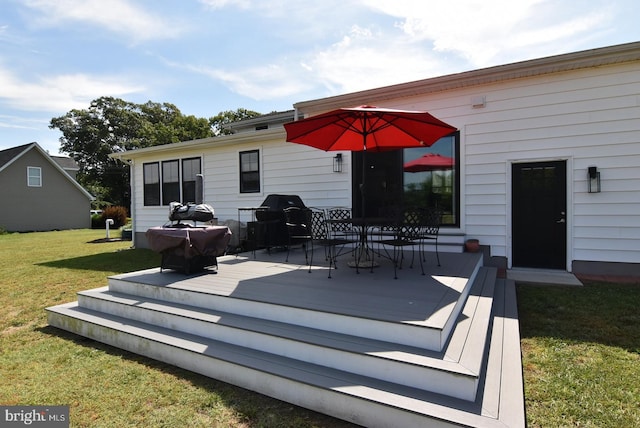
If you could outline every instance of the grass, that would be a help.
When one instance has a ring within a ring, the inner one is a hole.
[[[77,300],[77,291],[105,286],[108,275],[159,266],[159,256],[149,250],[129,248],[130,242],[93,242],[105,237],[102,230],[76,230],[0,235],[0,343],[0,405],[70,405],[71,427],[350,427],[350,424],[202,376],[47,326],[45,307]]]
[[[76,300],[77,291],[104,286],[108,275],[157,266],[160,257],[149,250],[131,250],[129,241],[92,243],[105,235],[100,229],[0,235],[0,355],[0,405],[70,405],[72,427],[331,427],[346,427],[350,424],[202,376],[47,326],[45,307]],[[527,422],[530,427],[605,427],[640,426],[640,285],[592,283],[582,287],[537,286],[521,285],[517,287],[522,344]]]
[[[518,285],[518,295],[527,418],[529,427],[623,427],[640,426],[640,284],[587,283],[584,287],[573,287]]]

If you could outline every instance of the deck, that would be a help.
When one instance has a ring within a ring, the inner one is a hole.
[[[360,273],[345,264],[351,257],[345,254],[338,259],[338,269],[332,269],[332,278],[328,278],[328,267],[319,265],[324,263],[324,254],[314,254],[315,261],[310,274],[302,250],[292,251],[289,262],[285,262],[286,252],[270,252],[259,250],[254,257],[250,252],[235,256],[226,256],[219,259],[219,273],[214,274],[209,271],[187,276],[178,272],[166,270],[161,273],[156,269],[117,275],[112,278],[159,286],[190,290],[201,293],[282,305],[351,316],[420,325],[441,327],[473,276],[477,273],[479,254],[441,254],[441,267],[436,266],[434,261],[425,262],[426,275],[422,276],[416,260],[414,268],[405,267],[399,271],[399,278],[394,280],[393,267],[389,260],[381,260],[380,267],[359,269]]]
[[[287,263],[285,251],[264,251],[219,257],[217,269],[189,275],[157,268],[111,276],[106,287],[78,293],[78,301],[48,309],[50,324],[209,376],[366,426],[400,426],[432,424],[447,426],[522,426],[524,422],[521,370],[513,285],[496,279],[495,269],[483,267],[481,254],[440,253],[441,266],[436,265],[434,253],[428,253],[423,276],[416,260],[412,269],[407,261],[395,280],[392,262],[382,259],[374,270],[348,268],[349,255],[343,255],[329,277],[323,251],[316,251],[311,272],[300,247],[292,251]]]

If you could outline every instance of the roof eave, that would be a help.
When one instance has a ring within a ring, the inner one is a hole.
[[[284,127],[280,127],[252,132],[248,132],[229,135],[219,136],[168,144],[109,154],[109,157],[123,161],[130,160],[151,154],[165,154],[197,148],[205,149],[206,148],[219,147],[254,142],[258,142],[285,137]]]

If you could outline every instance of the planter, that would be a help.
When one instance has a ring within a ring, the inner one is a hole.
[[[479,240],[477,239],[467,239],[465,243],[465,251],[467,252],[474,253],[478,252],[480,247]]]
[[[122,229],[121,235],[121,239],[124,240],[132,240],[132,229]]]

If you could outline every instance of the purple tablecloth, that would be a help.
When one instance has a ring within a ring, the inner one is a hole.
[[[204,227],[185,227],[181,228],[163,227],[154,227],[147,230],[146,234],[151,250],[161,253],[170,252],[175,255],[189,259],[198,255],[215,257],[223,254],[226,250],[231,237],[231,230],[226,226],[208,226]]]

